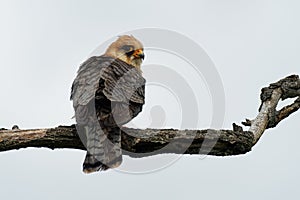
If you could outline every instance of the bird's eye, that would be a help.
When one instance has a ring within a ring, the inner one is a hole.
[[[122,45],[122,49],[126,52],[129,52],[133,50],[134,49],[133,46],[129,45],[124,45],[123,47]]]

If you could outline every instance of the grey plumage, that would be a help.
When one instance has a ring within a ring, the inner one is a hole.
[[[115,59],[108,56],[95,56],[90,58],[81,65],[72,86],[71,97],[73,104],[77,125],[77,130],[79,135],[87,149],[87,154],[83,166],[83,170],[87,173],[116,167],[120,165],[122,161],[121,138],[120,126],[128,122],[140,112],[144,103],[145,93],[145,80],[138,69],[131,65],[119,59]]]

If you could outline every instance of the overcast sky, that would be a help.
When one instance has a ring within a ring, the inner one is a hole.
[[[300,25],[299,1],[236,0],[154,1],[113,1],[29,0],[25,1],[3,0],[0,3],[0,22],[1,26],[0,41],[0,89],[1,93],[0,116],[0,127],[10,128],[17,123],[22,129],[31,128],[51,127],[74,124],[72,104],[69,100],[70,87],[80,64],[92,54],[102,44],[123,33],[148,27],[171,30],[183,35],[200,45],[214,64],[223,84],[225,96],[225,117],[221,128],[231,128],[232,123],[255,117],[260,103],[259,96],[261,88],[290,74],[300,74]],[[76,150],[27,149],[0,153],[0,185],[1,199],[81,199],[85,198],[102,199],[221,199],[299,199],[300,172],[299,123],[300,113],[295,113],[276,127],[266,132],[250,153],[240,156],[223,158],[219,157],[185,156],[162,170],[136,175],[113,170],[103,173],[84,175],[81,170],[85,152]],[[199,122],[192,127],[179,126],[184,106],[177,105],[178,101],[172,92],[168,93],[161,87],[150,85],[146,89],[146,98],[147,104],[142,114],[130,125],[140,127],[209,128],[212,123],[211,119],[214,113],[222,116],[218,109],[213,111],[212,95],[204,81],[210,77],[199,78],[195,77],[187,78],[190,67],[180,73],[185,64],[172,60],[169,54],[149,49],[144,66],[154,64],[171,65],[175,71],[189,81],[190,88],[194,91],[201,90],[196,96],[199,112]],[[155,158],[132,159],[125,157],[122,168],[133,170],[132,166],[142,166],[146,163],[174,160],[173,156],[156,156]],[[163,120],[151,121],[151,110],[153,116]],[[151,69],[147,67],[145,75],[151,76]],[[178,46],[185,48],[183,44],[179,43]]]

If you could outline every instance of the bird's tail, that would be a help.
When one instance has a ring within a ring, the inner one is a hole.
[[[114,128],[109,127],[103,128],[101,130],[100,126],[96,127],[91,127],[85,126],[85,131],[87,138],[86,143],[87,153],[83,165],[83,172],[88,173],[95,172],[101,170],[106,170],[110,168],[114,168],[119,166],[122,162],[121,139],[121,132],[119,127],[112,127]]]

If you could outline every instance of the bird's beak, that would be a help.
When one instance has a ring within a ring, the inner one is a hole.
[[[138,49],[134,51],[133,55],[135,58],[139,58],[144,60],[145,56],[143,50],[142,49]]]

